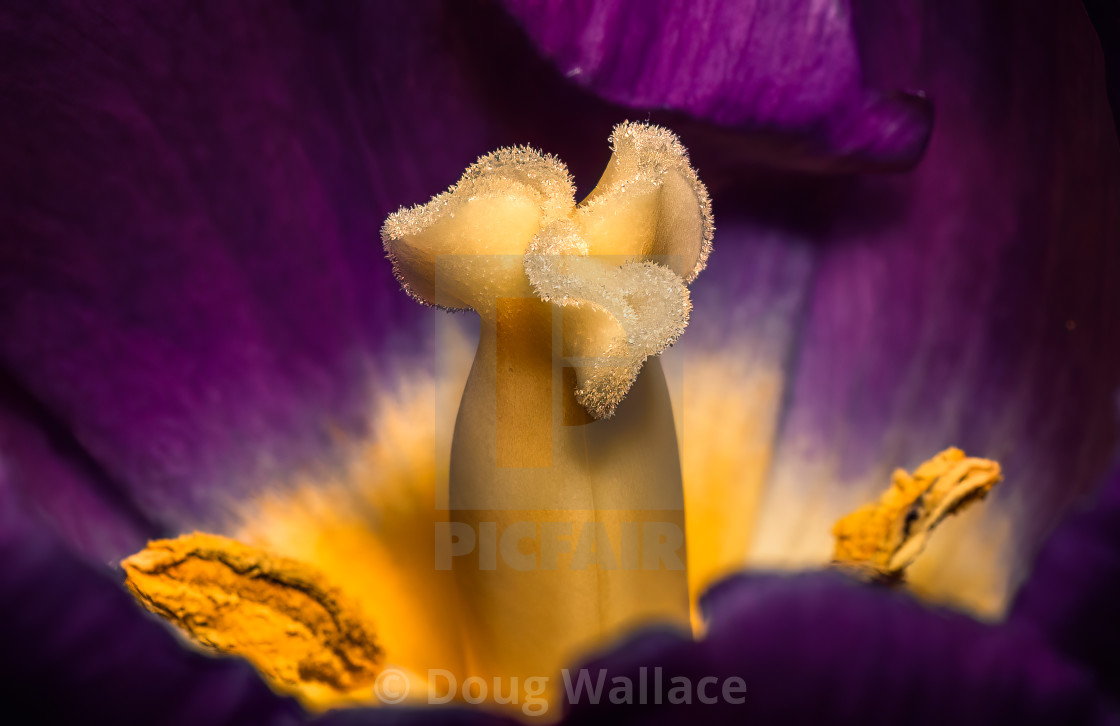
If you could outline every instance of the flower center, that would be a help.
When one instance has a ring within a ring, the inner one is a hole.
[[[579,205],[568,172],[557,159],[525,147],[503,149],[478,159],[453,188],[422,205],[391,214],[382,228],[382,242],[405,291],[426,305],[475,311],[481,318],[478,346],[455,418],[446,493],[438,490],[428,447],[422,468],[386,474],[417,490],[422,479],[436,492],[389,503],[382,487],[369,512],[342,527],[320,531],[337,542],[332,583],[315,567],[225,538],[198,534],[155,543],[123,563],[129,588],[143,606],[167,619],[204,647],[246,657],[277,689],[294,693],[314,708],[374,699],[380,676],[404,664],[486,682],[539,679],[561,688],[557,672],[627,631],[652,623],[691,630],[682,476],[672,406],[657,355],[684,333],[691,309],[689,285],[706,264],[713,232],[708,196],[675,135],[652,125],[625,123],[610,136],[614,153],[599,183]],[[1000,478],[999,465],[949,448],[910,474],[898,470],[883,497],[837,522],[834,564],[865,578],[898,581],[939,522],[986,494]],[[373,604],[354,597],[352,556],[374,546]],[[424,609],[428,619],[403,638],[405,610]],[[418,676],[412,696],[422,699],[428,684]],[[432,640],[455,641],[443,649],[430,648]],[[375,520],[389,533],[368,534]]]

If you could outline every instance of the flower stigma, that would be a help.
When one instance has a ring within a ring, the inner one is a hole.
[[[563,308],[563,346],[575,375],[575,399],[596,419],[611,417],[634,382],[644,360],[673,344],[686,328],[691,307],[687,285],[706,267],[714,232],[710,200],[677,136],[659,126],[627,122],[615,127],[610,139],[614,153],[598,185],[577,206],[573,181],[560,159],[528,147],[504,148],[478,159],[452,188],[427,203],[391,214],[381,230],[384,247],[404,291],[422,303],[450,310],[474,309],[485,320],[494,317],[502,299],[534,299]]]

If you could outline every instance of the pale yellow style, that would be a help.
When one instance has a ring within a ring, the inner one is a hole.
[[[577,206],[570,176],[560,160],[526,147],[504,149],[479,159],[454,187],[423,205],[392,214],[383,227],[384,246],[406,291],[428,305],[477,311],[481,320],[479,344],[460,405],[452,443],[449,488],[450,528],[441,533],[467,622],[464,649],[468,672],[487,678],[546,677],[559,689],[558,672],[611,637],[643,624],[660,623],[690,630],[683,494],[672,404],[656,355],[677,340],[686,327],[691,306],[687,284],[704,268],[713,235],[709,199],[676,135],[653,125],[626,123],[616,127],[610,139],[614,154],[596,188]]]

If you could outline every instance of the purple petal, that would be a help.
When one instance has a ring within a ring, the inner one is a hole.
[[[1102,60],[1087,19],[1079,6],[1047,2],[1028,13],[1004,12],[994,3],[958,2],[913,7],[892,2],[861,2],[855,14],[869,68],[881,83],[922,83],[938,101],[938,123],[923,163],[907,177],[850,179],[821,248],[795,367],[768,506],[785,499],[794,508],[809,502],[831,510],[808,530],[827,543],[827,526],[853,501],[826,500],[823,488],[841,485],[882,488],[895,466],[911,467],[950,444],[1002,462],[1006,476],[993,505],[1015,519],[1014,565],[1022,566],[1066,505],[1088,489],[1106,465],[1116,440],[1113,393],[1120,382],[1120,246],[1120,152],[1104,92]],[[802,530],[781,517],[763,523],[763,537],[790,547]]]
[[[740,577],[720,583],[705,601],[711,623],[705,639],[697,643],[666,634],[646,634],[585,665],[593,679],[604,668],[609,689],[612,677],[628,677],[637,685],[645,668],[648,700],[653,701],[655,669],[660,668],[665,700],[673,677],[687,678],[695,691],[702,677],[716,677],[719,691],[730,677],[739,676],[746,684],[745,702],[736,706],[720,697],[716,704],[696,706],[631,706],[610,704],[605,694],[596,707],[585,694],[564,723],[718,724],[743,723],[817,724],[826,723],[895,724],[986,724],[1117,723],[1116,717],[1089,675],[1055,657],[1027,630],[986,626],[959,615],[927,608],[901,593],[859,584],[832,573],[786,577],[772,576]]]
[[[4,706],[8,713],[21,713],[23,721],[38,723],[106,723],[143,726],[254,724],[281,726],[300,723],[306,718],[295,702],[272,693],[246,661],[211,657],[188,650],[151,616],[145,616],[117,581],[77,559],[51,537],[10,518],[15,509],[4,490],[0,490],[0,509],[8,517],[0,531],[0,620],[4,627],[4,646],[0,651],[0,679],[4,684]]]
[[[1108,0],[1084,0],[1085,7],[1096,29],[1103,48],[1107,73],[1109,97],[1117,127],[1118,134],[1120,134],[1120,6]]]
[[[70,1],[63,4],[11,3],[0,12],[0,103],[6,109],[0,120],[0,220],[6,230],[0,256],[0,362],[17,388],[58,424],[122,495],[153,520],[189,527],[222,510],[221,496],[233,497],[319,457],[342,435],[360,434],[374,376],[390,362],[384,351],[405,352],[424,339],[423,313],[401,294],[380,249],[378,229],[385,215],[400,204],[420,201],[454,178],[473,157],[495,145],[446,37],[448,22],[436,2],[294,8],[273,3],[117,3],[105,8]],[[34,505],[50,509],[61,501],[53,494]],[[438,77],[439,94],[417,92]]]
[[[1018,595],[1011,612],[1011,620],[1037,628],[1056,649],[1094,669],[1104,683],[1116,692],[1120,687],[1120,622],[1117,617],[1120,607],[1120,466],[1111,473],[1093,506],[1071,516],[1050,538],[1041,552],[1029,579]]]
[[[94,562],[112,561],[127,553],[141,550],[147,540],[164,534],[164,526],[148,517],[137,505],[75,440],[70,432],[9,379],[0,378],[0,490],[11,506],[10,517],[25,516],[66,535],[66,539]]]
[[[734,130],[771,138],[759,148],[760,153],[782,146],[782,158],[770,158],[794,166],[805,166],[807,159],[857,161],[860,167],[907,168],[918,161],[928,139],[933,109],[921,96],[865,89],[848,3],[842,0],[822,2],[774,0],[707,1],[683,3],[624,0],[573,3],[550,0],[505,0],[505,5],[540,49],[568,79],[610,101],[632,109],[661,109],[675,111]]]

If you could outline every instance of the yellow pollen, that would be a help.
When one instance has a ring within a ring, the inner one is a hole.
[[[865,505],[837,521],[832,530],[836,541],[833,559],[834,565],[868,579],[897,582],[903,578],[904,571],[924,549],[931,533],[945,519],[986,496],[993,486],[1002,480],[1000,464],[987,459],[968,457],[959,448],[949,448],[922,464],[911,474],[899,469],[894,472],[890,485],[876,503]]]
[[[381,670],[382,654],[374,639],[373,630],[360,610],[310,566],[220,536],[196,533],[174,539],[151,541],[145,549],[122,562],[128,588],[145,608],[167,619],[196,644],[226,654],[238,655],[250,661],[277,690],[299,695],[309,702],[347,701],[346,695],[372,685]]]

